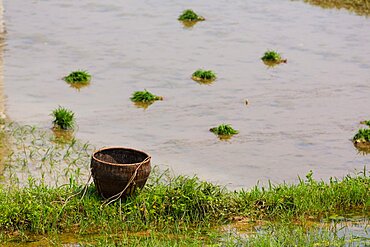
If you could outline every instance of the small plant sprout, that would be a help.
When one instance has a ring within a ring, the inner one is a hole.
[[[264,63],[269,66],[274,66],[281,63],[287,63],[287,59],[283,59],[280,54],[275,51],[271,50],[267,50],[261,58]]]
[[[79,71],[74,71],[72,72],[68,75],[63,78],[66,82],[72,85],[76,84],[79,85],[86,85],[90,83],[91,79],[91,75],[87,72],[82,70],[77,70]]]
[[[211,128],[210,131],[219,136],[220,139],[228,139],[232,136],[239,133],[239,131],[238,131],[233,128],[228,124],[222,124],[216,127]]]
[[[53,122],[54,126],[54,128],[62,130],[69,130],[73,129],[75,122],[74,113],[70,110],[60,106],[52,112],[52,114],[54,118]]]
[[[210,70],[206,70],[198,69],[192,75],[192,79],[195,81],[205,84],[213,82],[217,78],[215,73],[214,72]]]
[[[186,10],[183,11],[183,12],[178,18],[179,21],[191,22],[204,21],[205,19],[204,17],[200,16],[193,11],[194,10],[188,9]]]

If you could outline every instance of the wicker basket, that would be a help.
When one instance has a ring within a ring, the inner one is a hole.
[[[107,199],[116,198],[124,198],[133,193],[136,188],[143,188],[149,176],[151,169],[150,161],[151,157],[144,152],[133,149],[121,147],[107,147],[99,150],[93,153],[91,161],[91,171],[93,179],[97,189],[101,196]]]

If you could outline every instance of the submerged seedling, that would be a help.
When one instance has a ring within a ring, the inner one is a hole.
[[[264,63],[269,66],[273,66],[282,63],[287,63],[287,59],[283,59],[280,54],[275,51],[271,50],[267,50],[261,58]]]
[[[82,70],[77,70],[79,71],[74,71],[72,72],[67,76],[63,78],[66,82],[72,85],[72,84],[76,84],[85,85],[90,83],[91,79],[91,75],[87,72]]]
[[[210,70],[206,70],[198,69],[192,75],[192,79],[195,81],[202,83],[209,83],[213,82],[217,78],[215,73],[214,72]]]
[[[155,95],[146,90],[142,91],[137,91],[132,94],[131,101],[136,102],[134,103],[139,103],[150,104],[154,102],[155,101],[159,100],[163,100],[163,97]]]
[[[54,118],[53,123],[55,128],[63,130],[69,130],[73,129],[75,122],[74,113],[70,110],[60,106],[52,112],[52,114]]]
[[[194,10],[188,9],[186,10],[183,11],[183,12],[178,18],[179,21],[184,21],[191,22],[204,21],[205,19],[204,17],[200,16],[193,11]]]
[[[234,135],[239,133],[239,131],[238,131],[233,128],[228,124],[222,124],[216,127],[211,128],[210,131],[219,136],[221,140],[222,139],[227,139]]]

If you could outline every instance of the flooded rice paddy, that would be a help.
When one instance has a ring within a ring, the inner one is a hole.
[[[184,1],[113,1],[34,1],[4,0],[4,14],[6,33],[2,55],[3,85],[0,84],[0,111],[3,107],[10,120],[25,124],[40,126],[48,130],[51,126],[51,111],[61,105],[74,111],[77,119],[76,137],[100,147],[115,145],[131,147],[144,150],[152,155],[154,164],[172,169],[175,173],[193,175],[234,188],[253,186],[259,181],[293,182],[312,170],[315,178],[342,177],[369,164],[370,156],[359,153],[350,140],[360,126],[359,122],[370,118],[369,108],[370,100],[370,19],[341,10],[319,8],[301,2],[284,0]],[[93,76],[90,86],[77,90],[65,83],[61,78],[76,69],[88,70]],[[145,89],[165,98],[144,109],[136,107],[130,100],[132,92]],[[207,19],[190,28],[184,27],[176,18],[186,8],[191,8]],[[222,123],[228,123],[241,132],[227,141],[221,141],[208,129]],[[214,70],[218,79],[209,85],[200,85],[191,79],[192,72],[200,68]],[[269,69],[260,59],[267,49],[277,50],[288,62]]]

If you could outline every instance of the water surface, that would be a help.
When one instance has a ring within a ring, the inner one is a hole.
[[[193,175],[234,188],[253,186],[259,181],[293,182],[313,169],[315,178],[342,177],[369,164],[370,156],[359,155],[350,141],[364,119],[370,119],[369,107],[370,103],[370,19],[343,11],[322,9],[302,3],[284,0],[184,1],[99,1],[95,0],[67,1],[36,1],[4,0],[6,28],[6,46],[4,54],[4,81],[6,100],[6,112],[10,119],[25,124],[37,125],[49,130],[51,126],[51,111],[60,105],[71,109],[76,113],[78,126],[77,137],[94,144],[98,147],[114,145],[126,146],[144,150],[152,155],[154,164],[172,169],[175,173]],[[93,75],[91,85],[78,91],[60,79],[76,68],[87,70]],[[145,110],[136,107],[129,99],[133,92],[144,89],[164,97],[164,101],[156,102]],[[185,29],[176,17],[186,8],[191,8],[207,19],[190,29]],[[208,129],[222,123],[228,123],[241,132],[229,141],[221,141]],[[211,85],[201,85],[191,80],[191,74],[198,68],[215,70],[219,78]],[[269,69],[259,59],[267,49],[276,49],[289,62]],[[248,99],[248,107],[244,102]]]

